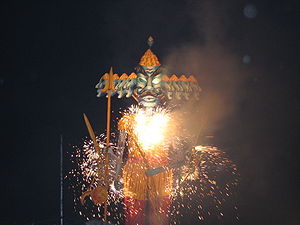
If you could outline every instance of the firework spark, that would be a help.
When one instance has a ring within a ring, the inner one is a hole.
[[[170,197],[172,200],[172,206],[169,211],[169,216],[172,224],[179,224],[182,217],[187,214],[187,208],[190,214],[198,220],[205,220],[210,217],[215,217],[222,219],[226,214],[226,209],[228,202],[232,201],[233,194],[238,184],[238,173],[235,164],[227,157],[225,153],[212,146],[193,146],[185,144],[194,137],[188,133],[184,138],[183,134],[178,134],[178,127],[181,121],[174,121],[170,111],[160,108],[151,111],[137,108],[132,106],[124,115],[134,115],[134,121],[132,130],[137,140],[137,145],[140,145],[142,150],[146,152],[152,152],[156,156],[155,149],[159,146],[165,151],[169,153],[169,161],[178,160],[178,156],[184,156],[185,162],[183,166],[172,169],[173,179],[172,193]],[[104,184],[104,169],[105,138],[103,134],[96,138],[99,146],[103,150],[100,155],[95,149],[91,140],[86,140],[81,148],[76,148],[75,152],[72,156],[73,161],[76,165],[76,169],[70,172],[74,180],[72,188],[75,196],[74,200],[76,210],[88,220],[95,218],[103,218],[103,206],[94,204],[90,196],[83,205],[80,202],[80,197],[85,191],[94,189]],[[124,215],[123,206],[123,189],[116,191],[114,184],[116,165],[114,157],[110,157],[110,179],[109,177],[110,188],[108,202],[109,220],[117,224],[122,224]],[[117,155],[118,151],[116,144],[110,144],[110,151],[111,155]],[[237,207],[233,204],[233,210],[236,211]],[[111,142],[117,143],[116,139]],[[144,168],[150,165],[143,165]]]
[[[71,182],[71,187],[69,188],[73,191],[74,197],[74,207],[77,212],[87,220],[95,219],[96,218],[103,219],[103,208],[101,204],[94,204],[91,197],[84,199],[81,198],[82,194],[90,190],[94,190],[96,187],[103,186],[105,181],[104,179],[105,175],[104,171],[105,145],[106,140],[104,134],[100,134],[102,135],[96,137],[100,148],[103,150],[100,155],[96,150],[92,141],[93,140],[85,140],[82,147],[76,147],[74,150],[74,154],[71,155],[72,161],[76,167],[69,174]],[[110,189],[108,197],[108,203],[109,211],[108,215],[110,219],[114,221],[118,224],[120,224],[122,220],[122,200],[121,202],[123,196],[121,191],[117,193],[114,188],[112,180],[114,176],[115,165],[112,159],[110,165],[110,171],[109,175],[110,179]],[[116,151],[116,146],[111,143],[110,148],[112,153]],[[112,134],[113,139],[115,134]]]

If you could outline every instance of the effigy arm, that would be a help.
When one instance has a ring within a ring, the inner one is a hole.
[[[121,178],[122,168],[124,163],[123,162],[123,157],[126,146],[127,135],[125,130],[120,130],[118,142],[117,148],[116,159],[116,167],[115,180],[119,180],[120,176]]]

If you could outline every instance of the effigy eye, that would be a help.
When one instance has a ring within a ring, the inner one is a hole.
[[[147,83],[147,79],[143,77],[139,77],[138,80],[140,82]]]
[[[157,77],[153,79],[152,82],[152,83],[156,85],[157,84],[161,82],[161,78],[159,77]]]

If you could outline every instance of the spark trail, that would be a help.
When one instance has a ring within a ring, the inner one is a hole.
[[[234,163],[228,158],[224,152],[215,147],[198,145],[199,146],[192,146],[185,154],[185,164],[180,167],[172,169],[173,175],[173,181],[171,198],[172,202],[168,215],[172,224],[180,224],[182,220],[187,214],[195,220],[202,221],[208,220],[213,217],[221,220],[229,214],[233,218],[238,219],[236,202],[234,200],[234,195],[239,182],[239,177],[237,169]],[[145,151],[150,151],[152,146],[164,142],[163,149],[170,152],[169,160],[174,162],[174,155],[183,155],[181,152],[187,139],[192,139],[191,135],[184,136],[178,133],[178,121],[172,121],[172,114],[170,111],[160,108],[150,111],[143,110],[136,107],[132,107],[123,114],[127,115],[134,114],[135,121],[133,129],[139,143]],[[72,158],[76,168],[70,172],[72,183],[71,188],[74,193],[74,202],[75,210],[86,219],[103,218],[103,208],[101,204],[96,205],[91,201],[91,197],[87,198],[84,205],[80,197],[85,191],[93,189],[104,183],[104,152],[99,155],[93,145],[92,140],[85,140],[82,147],[75,149]],[[110,188],[108,202],[108,220],[116,224],[123,224],[123,189],[116,191],[113,185],[113,180],[115,169],[115,163],[113,158],[110,163]],[[96,138],[100,148],[104,150],[105,144],[105,136],[102,134]],[[111,149],[112,153],[117,153],[118,149],[115,144],[111,144]],[[117,143],[115,135],[113,135],[112,142]],[[172,150],[170,150],[170,144],[172,141]],[[170,122],[173,126],[169,126]]]

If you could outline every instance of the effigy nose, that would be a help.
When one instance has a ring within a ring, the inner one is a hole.
[[[152,78],[150,77],[148,77],[147,82],[147,86],[146,84],[145,90],[152,90],[153,89]]]

